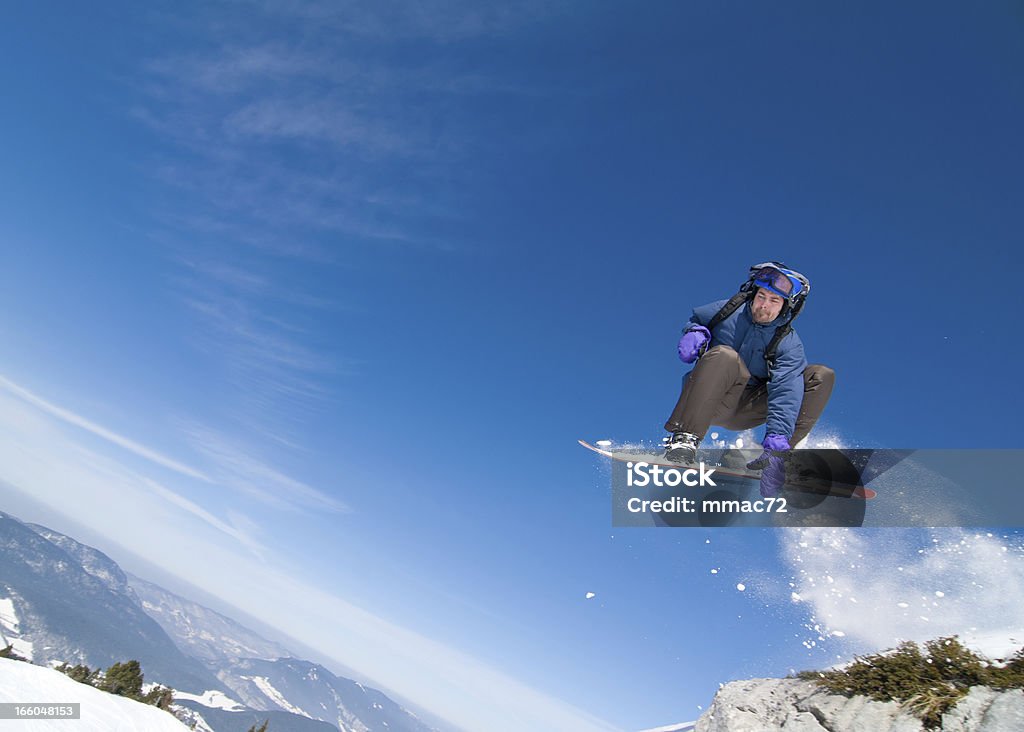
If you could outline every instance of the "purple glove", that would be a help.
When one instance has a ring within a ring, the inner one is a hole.
[[[748,469],[762,471],[760,482],[760,495],[765,498],[778,496],[786,480],[785,460],[781,453],[791,450],[787,436],[772,433],[766,435],[762,443],[764,450],[758,458],[747,464]]]
[[[681,361],[688,364],[695,362],[703,352],[707,344],[711,339],[711,335],[707,328],[699,326],[693,326],[683,334],[678,344],[677,351]]]
[[[789,451],[791,448],[787,437],[781,434],[769,433],[764,438],[762,445],[766,450],[781,452]]]
[[[786,471],[784,458],[773,454],[768,456],[768,464],[762,471],[760,481],[759,491],[761,496],[766,498],[775,497],[779,495],[786,480]]]

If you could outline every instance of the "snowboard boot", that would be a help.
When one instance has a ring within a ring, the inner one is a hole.
[[[691,433],[683,432],[674,432],[669,436],[663,438],[665,449],[665,458],[671,462],[686,463],[692,463],[696,462],[697,453],[701,438]]]

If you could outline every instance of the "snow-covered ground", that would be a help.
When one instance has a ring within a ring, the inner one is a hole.
[[[81,720],[24,720],[0,722],[0,728],[10,727],[21,732],[65,732],[72,729],[76,732],[188,732],[188,728],[169,713],[155,707],[113,695],[74,681],[58,671],[22,662],[0,659],[0,703],[41,703],[56,704],[77,703],[81,704]]]
[[[203,695],[198,695],[177,691],[173,692],[175,700],[189,700],[203,705],[207,707],[221,709],[227,711],[243,711],[245,707],[222,692],[215,690],[206,690]]]
[[[300,708],[291,704],[273,685],[268,678],[260,676],[255,676],[251,677],[243,677],[253,682],[259,688],[261,692],[275,703],[281,708],[292,713],[307,717],[312,718],[309,714]]]
[[[12,598],[0,598],[0,645],[4,646],[10,644],[15,652],[24,658],[32,660],[33,656],[33,645],[30,641],[24,640],[20,637],[20,625]]]

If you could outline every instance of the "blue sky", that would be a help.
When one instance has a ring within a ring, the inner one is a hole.
[[[861,3],[855,8],[727,3],[347,2],[241,2],[8,8],[0,29],[5,97],[0,158],[0,371],[8,505],[88,526],[117,558],[134,554],[273,624],[469,730],[506,718],[511,729],[635,729],[697,716],[721,680],[787,672],[897,637],[931,637],[935,619],[816,640],[814,614],[844,617],[800,575],[799,545],[818,546],[816,572],[829,574],[829,547],[787,533],[611,530],[607,470],[574,444],[580,438],[655,439],[678,391],[675,340],[692,307],[733,293],[752,262],[780,258],[812,279],[812,295],[798,325],[810,359],[836,368],[838,385],[819,432],[856,447],[1022,447],[1015,392],[1005,371],[1019,361],[1017,260],[1021,237],[1024,16],[1015,4]],[[924,587],[935,578],[916,549],[937,547],[926,532],[876,535],[888,557],[909,556]],[[993,607],[943,611],[950,628],[995,630],[1005,612]],[[968,542],[984,575],[991,542],[1016,541],[999,533]],[[263,582],[294,599],[272,608],[253,603]],[[950,605],[974,580],[943,590]],[[873,578],[850,576],[870,597]]]

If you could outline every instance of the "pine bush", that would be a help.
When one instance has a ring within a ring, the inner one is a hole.
[[[135,660],[131,660],[124,663],[116,663],[109,667],[100,683],[98,688],[113,694],[139,700],[142,696],[142,688],[144,677],[139,662]]]
[[[914,642],[904,642],[891,651],[856,658],[854,662],[842,669],[823,671],[806,671],[798,674],[799,678],[813,681],[829,691],[849,697],[861,695],[880,701],[898,701],[910,712],[922,720],[928,729],[939,728],[944,713],[953,707],[974,686],[986,686],[1003,689],[1024,688],[1024,649],[1019,650],[1004,666],[997,666],[967,648],[955,636],[936,639],[926,643],[923,650]]]

